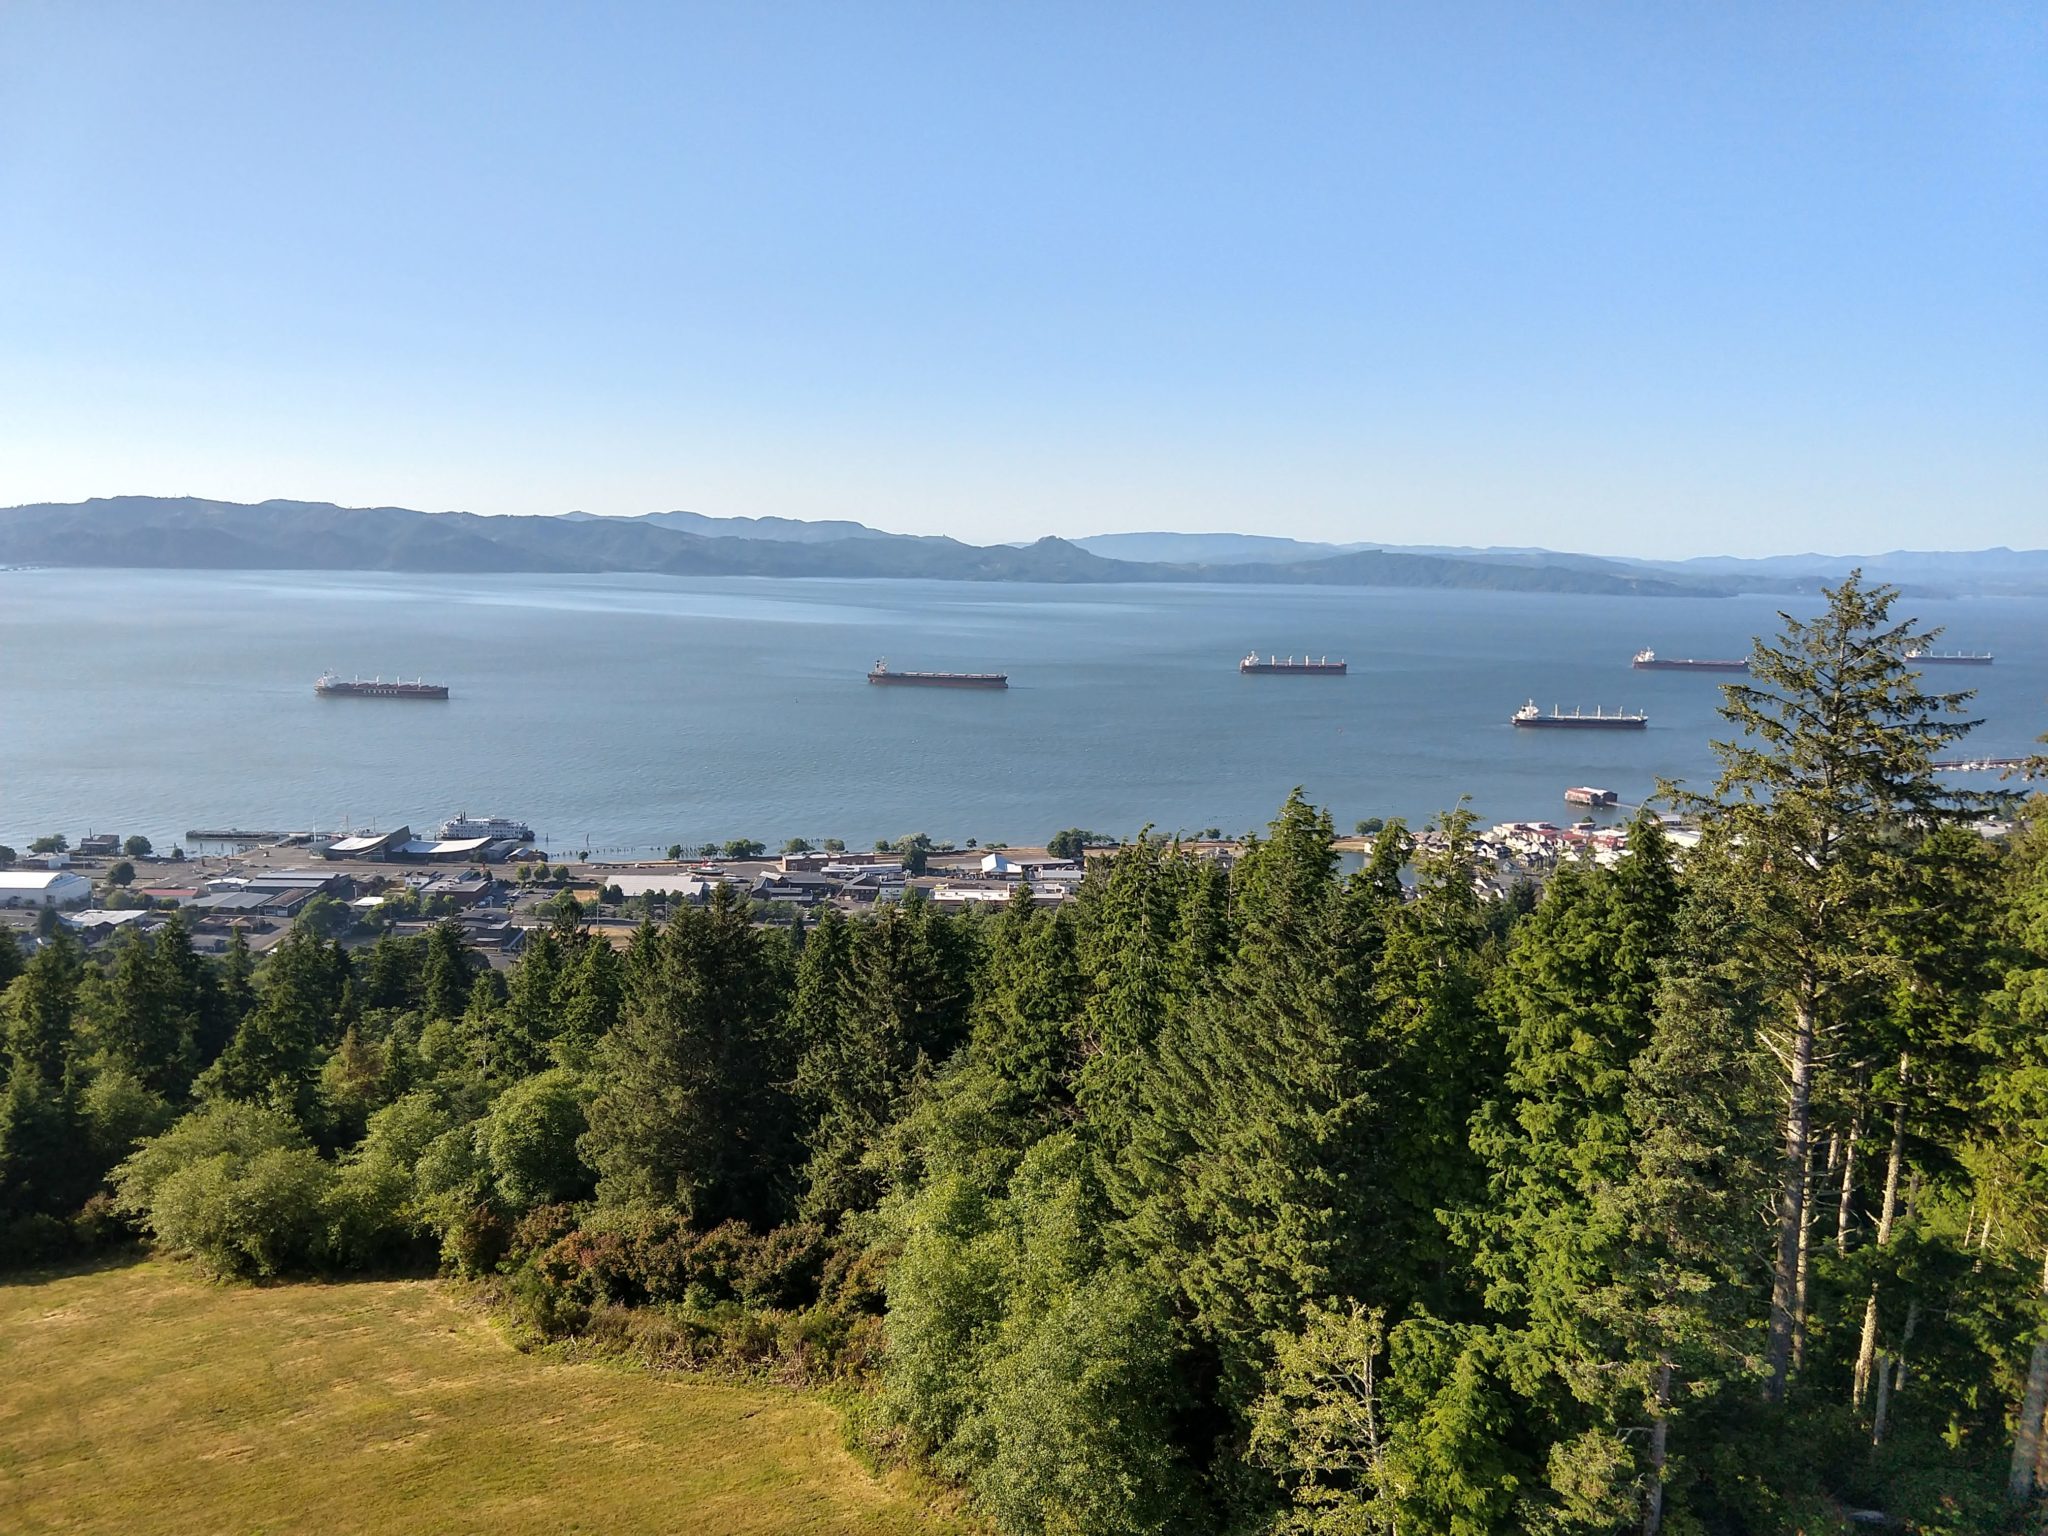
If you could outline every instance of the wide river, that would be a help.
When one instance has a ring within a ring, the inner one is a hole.
[[[1785,605],[1810,614],[1813,599],[1654,599],[1310,588],[1084,587],[882,581],[43,570],[0,572],[0,840],[18,846],[43,831],[144,833],[164,847],[198,827],[430,830],[458,809],[527,819],[557,851],[625,855],[731,837],[840,836],[855,846],[921,829],[942,837],[1037,843],[1059,828],[1241,831],[1264,822],[1295,784],[1333,811],[1342,829],[1371,814],[1425,818],[1465,797],[1484,819],[1560,816],[1563,788],[1586,782],[1640,800],[1660,775],[1708,785],[1720,694],[1715,675],[1631,671],[1630,655],[1646,644],[1669,656],[1739,656]],[[1997,652],[1992,668],[1940,668],[1940,683],[1979,689],[1973,754],[2018,755],[2048,724],[2048,599],[1909,600],[1906,609],[1949,629],[1944,645]],[[1643,732],[1517,732],[1507,717],[1529,697],[1544,705],[1647,709]],[[324,670],[447,681],[448,703],[316,698],[312,680]],[[1008,671],[1005,692],[867,687],[863,674],[878,656],[901,668]],[[1347,658],[1345,678],[1241,677],[1236,661],[1249,649]]]

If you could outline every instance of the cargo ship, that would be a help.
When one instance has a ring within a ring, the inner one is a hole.
[[[879,659],[867,675],[868,682],[873,685],[886,685],[994,689],[1007,689],[1007,673],[903,671],[889,668],[885,660]]]
[[[1748,673],[1750,666],[1748,659],[1659,658],[1653,649],[1646,648],[1637,652],[1632,659],[1634,669],[1651,670],[1680,670]]]
[[[1254,650],[1239,662],[1239,671],[1244,674],[1312,675],[1340,676],[1348,673],[1348,663],[1343,660],[1331,661],[1325,656],[1319,659],[1302,658],[1299,662],[1291,655],[1283,660],[1270,655],[1262,661]]]
[[[1914,649],[1905,653],[1906,660],[1917,665],[1935,664],[1946,665],[1992,665],[1996,657],[1990,652],[1931,652]]]
[[[362,697],[447,700],[450,688],[444,684],[430,684],[418,679],[412,681],[356,678],[346,679],[330,672],[322,675],[314,685],[316,694],[322,696],[351,696]]]
[[[1631,713],[1621,712],[1609,713],[1599,709],[1589,715],[1579,708],[1568,714],[1556,707],[1546,715],[1532,699],[1511,715],[1511,723],[1518,728],[1603,729],[1642,729],[1647,727],[1647,715],[1642,712]]]

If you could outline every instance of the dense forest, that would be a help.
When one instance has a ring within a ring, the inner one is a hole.
[[[1318,1536],[1825,1532],[1863,1523],[1942,1533],[2036,1530],[2048,1466],[2048,815],[2014,807],[2010,832],[1985,835],[1990,798],[1944,791],[1928,765],[1968,728],[1967,696],[1928,692],[1903,656],[1927,637],[1893,613],[1897,594],[1850,578],[1820,614],[1759,642],[1750,680],[1728,688],[1719,784],[1669,796],[1701,838],[1682,851],[1645,815],[1616,864],[1571,863],[1501,902],[1474,894],[1469,817],[1449,811],[1426,851],[1390,823],[1362,868],[1341,876],[1329,818],[1297,795],[1231,866],[1150,837],[1095,859],[1075,900],[951,918],[916,900],[869,918],[766,928],[729,892],[612,945],[566,911],[502,977],[467,955],[454,928],[355,950],[298,930],[267,959],[198,957],[179,924],[87,957],[56,932],[28,954],[0,942],[6,1081],[0,1116],[0,1240],[18,1263],[142,1237],[228,1277],[436,1266],[480,1280],[525,1334],[659,1362],[837,1384],[861,1444],[959,1483],[1002,1533],[1282,1532]]]

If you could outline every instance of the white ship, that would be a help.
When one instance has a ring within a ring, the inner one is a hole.
[[[447,841],[483,838],[529,842],[534,840],[534,832],[526,824],[512,819],[493,817],[471,817],[465,812],[458,812],[456,816],[443,823],[440,829],[440,840]]]

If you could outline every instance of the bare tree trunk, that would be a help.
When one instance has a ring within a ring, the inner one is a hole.
[[[1919,1304],[1916,1298],[1910,1302],[1897,1350],[1886,1355],[1879,1368],[1877,1392],[1873,1415],[1872,1442],[1873,1450],[1883,1445],[1887,1431],[1891,1401],[1903,1387],[1905,1376],[1905,1354],[1917,1324]]]
[[[1852,1411],[1860,1413],[1868,1393],[1876,1358],[1876,1343],[1878,1331],[1878,1288],[1873,1285],[1867,1298],[1858,1352],[1852,1373]]]
[[[1815,1071],[1816,1016],[1811,985],[1803,990],[1796,1012],[1791,1052],[1780,1182],[1777,1204],[1777,1247],[1773,1270],[1765,1399],[1775,1404],[1784,1400],[1791,1370],[1797,1296],[1797,1270],[1804,1219],[1804,1200],[1811,1126],[1811,1100]]]
[[[1814,1222],[1813,1179],[1813,1148],[1809,1142],[1806,1173],[1802,1187],[1803,1214],[1800,1229],[1796,1264],[1792,1366],[1795,1371],[1803,1370],[1806,1350],[1811,1233]]]
[[[1862,1110],[1860,1102],[1852,1118],[1846,1138],[1841,1170],[1835,1241],[1838,1254],[1847,1254],[1854,1217],[1856,1154],[1862,1127]]]
[[[1879,1250],[1888,1246],[1897,1212],[1905,1130],[1905,1109],[1903,1091],[1909,1059],[1903,1053],[1900,1059],[1901,1096],[1895,1104],[1891,1143],[1876,1239]],[[1879,1317],[1877,1285],[1873,1284],[1866,1306],[1858,1352],[1852,1379],[1852,1407],[1859,1412],[1871,1388],[1872,1371],[1875,1363]]]
[[[1653,1382],[1653,1418],[1649,1447],[1650,1476],[1645,1495],[1643,1536],[1659,1536],[1665,1495],[1665,1478],[1668,1456],[1669,1406],[1671,1396],[1673,1369],[1670,1354],[1661,1353]]]
[[[2037,1321],[2037,1338],[2031,1353],[2024,1395],[2018,1414],[2008,1485],[2008,1503],[2015,1505],[2024,1504],[2032,1497],[2036,1486],[2036,1464],[2041,1454],[2044,1413],[2048,1413],[2048,1332],[2041,1332]],[[2048,1252],[2044,1252],[2041,1294],[2048,1299]]]

